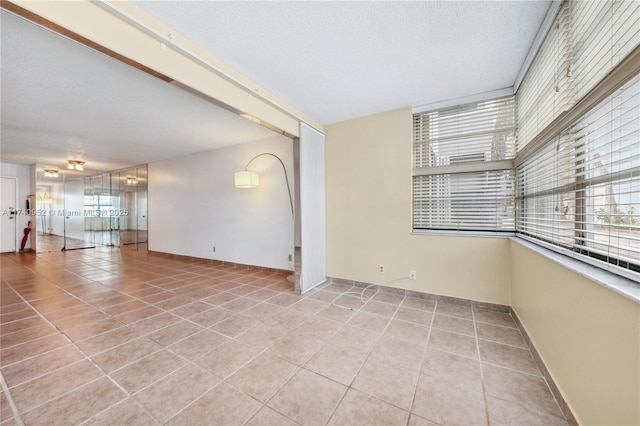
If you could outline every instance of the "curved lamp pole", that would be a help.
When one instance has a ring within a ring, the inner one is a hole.
[[[253,172],[248,170],[249,165],[256,159],[262,156],[271,156],[277,159],[280,163],[283,169],[284,174],[287,187],[287,191],[289,198],[292,217],[294,217],[294,210],[290,186],[286,168],[282,160],[277,155],[266,152],[256,155],[247,162],[244,171],[238,172],[235,173],[235,186],[238,188],[256,188],[259,184],[258,172]]]

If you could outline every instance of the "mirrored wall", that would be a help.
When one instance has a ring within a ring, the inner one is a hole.
[[[36,166],[36,193],[34,199],[32,229],[36,230],[36,251],[43,252],[78,249],[95,247],[94,236],[86,224],[87,220],[84,205],[85,186],[84,177],[45,167]]]
[[[147,166],[143,165],[120,171],[89,176],[82,176],[64,171],[57,172],[55,176],[45,172],[46,167],[37,166],[36,171],[35,217],[32,226],[36,231],[36,251],[43,252],[89,248],[100,246],[113,246],[136,250],[146,249],[147,237]]]
[[[114,202],[118,204],[112,219],[117,228],[117,235],[112,233],[112,237],[117,239],[114,245],[133,249],[146,248],[148,232],[147,223],[147,166],[143,165],[111,174],[111,192]]]

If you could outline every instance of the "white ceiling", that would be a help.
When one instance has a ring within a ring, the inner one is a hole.
[[[19,164],[42,163],[63,169],[68,158],[87,160],[86,168],[98,171],[114,170],[134,165],[195,153],[228,145],[278,137],[275,133],[183,90],[70,40],[53,33],[6,11],[0,13],[2,49],[1,76],[1,161]]]
[[[289,2],[201,1],[133,1],[136,5],[316,120],[326,124],[401,107],[420,105],[467,96],[512,86],[533,42],[551,1],[419,1],[407,2],[385,1],[329,2],[303,1]]]
[[[401,107],[437,102],[512,86],[539,28],[551,0],[534,1],[314,2],[135,1],[140,7],[313,118],[325,124]],[[272,132],[178,88],[6,12],[1,11],[1,161],[22,164],[42,163],[63,168],[68,158],[86,159],[88,170],[107,171],[230,145],[275,137]]]

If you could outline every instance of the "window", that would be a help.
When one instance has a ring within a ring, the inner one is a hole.
[[[516,230],[517,235],[637,280],[640,269],[640,66],[640,2],[611,0],[593,2],[568,0],[562,4],[552,26],[518,89],[515,99],[511,96],[436,111],[414,114],[413,230],[433,229],[438,230],[507,232]]]
[[[570,0],[563,3],[551,27],[524,78],[518,90],[518,135],[517,148],[519,152],[555,120],[572,107],[590,91],[640,43],[640,1],[580,1]]]
[[[640,43],[640,1],[567,1],[568,13],[570,17],[569,34],[569,50],[570,54],[565,74],[569,83],[571,106],[579,100],[599,82]]]
[[[515,231],[514,193],[515,183],[512,161],[515,155],[515,100],[512,95],[502,98],[479,102],[436,111],[414,114],[413,220],[413,230],[436,229],[440,230]]]
[[[640,264],[640,82],[637,63],[640,52],[640,1],[581,1],[567,0],[562,5],[551,28],[517,91],[518,127],[516,166],[517,196],[517,235],[533,239],[553,249],[601,266],[637,280]]]
[[[517,168],[518,190],[517,200],[519,209],[517,223],[518,232],[574,252],[581,253],[627,270],[640,271],[640,74],[595,107],[560,134],[528,158]]]
[[[569,10],[567,2],[561,8],[554,22],[528,70],[518,90],[518,110],[517,114],[518,128],[517,150],[519,151],[530,142],[558,116],[567,109],[569,102],[568,79],[565,74],[569,63]]]

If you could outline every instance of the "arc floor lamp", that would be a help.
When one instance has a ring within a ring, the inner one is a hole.
[[[255,188],[259,186],[259,173],[257,172],[248,170],[248,168],[254,160],[262,156],[270,156],[276,158],[282,166],[283,170],[289,198],[292,217],[294,216],[294,210],[291,192],[290,185],[286,168],[282,160],[277,155],[266,152],[264,153],[260,153],[249,160],[245,167],[245,170],[236,172],[234,174],[235,187],[244,189]]]

